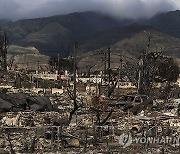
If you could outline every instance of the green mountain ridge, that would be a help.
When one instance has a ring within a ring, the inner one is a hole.
[[[88,51],[100,49],[106,46],[106,47],[116,43],[120,41],[125,43],[120,44],[122,45],[121,50],[125,50],[132,54],[134,54],[130,52],[134,51],[134,53],[140,50],[144,49],[147,44],[147,35],[145,39],[146,41],[145,45],[139,39],[135,40],[138,44],[134,47],[135,43],[131,40],[130,44],[124,41],[132,38],[135,34],[150,28],[158,33],[159,30],[162,33],[167,34],[175,37],[180,38],[180,11],[173,11],[157,15],[148,20],[131,20],[127,19],[119,20],[113,18],[102,14],[93,12],[89,12],[73,13],[65,15],[59,15],[50,17],[42,18],[21,20],[16,22],[12,22],[4,25],[3,28],[7,33],[11,44],[27,47],[28,46],[32,46],[38,49],[41,53],[49,55],[56,55],[59,53],[65,56],[69,56],[71,46],[73,42],[77,41],[82,53],[88,52]],[[179,56],[179,41],[174,38],[172,40],[170,36],[164,35],[165,39],[162,38],[158,40],[154,39],[158,41],[159,46],[168,48],[172,48],[171,53],[175,56]],[[133,23],[142,23],[147,25],[148,26],[142,26],[137,24],[130,25]],[[165,52],[170,53],[170,49],[166,49]],[[169,36],[170,40],[167,40]]]
[[[83,52],[87,52],[91,50],[94,50],[110,46],[117,44],[117,42],[121,42],[121,45],[119,46],[121,51],[135,51],[131,53],[135,56],[136,56],[138,51],[146,50],[148,44],[149,38],[150,37],[151,38],[150,49],[150,50],[154,50],[162,48],[163,51],[164,49],[164,53],[171,56],[175,56],[180,57],[180,53],[177,52],[180,50],[180,39],[164,34],[149,26],[139,25],[132,25],[130,26],[120,27],[107,30],[103,32],[95,34],[95,35],[90,37],[81,47]]]
[[[174,11],[172,11],[165,13],[159,14],[151,18],[147,23],[147,24],[152,26],[153,27],[166,34],[171,35],[175,37],[180,38],[180,11],[178,10]]]
[[[54,53],[53,49],[58,49],[58,51],[64,52],[62,48],[66,48],[70,44],[75,41],[82,42],[92,34],[116,26],[117,26],[121,23],[111,18],[98,13],[90,12],[84,12],[82,13],[74,13],[66,15],[55,16],[46,18],[41,18],[25,20],[21,20],[13,23],[8,24],[3,27],[4,30],[7,31],[10,41],[14,44],[20,45],[23,46],[34,46],[39,49],[42,52],[46,53],[51,52],[51,51],[42,50],[40,49],[51,48]]]
[[[155,51],[162,51],[165,55],[174,57],[175,58],[179,59],[180,57],[180,39],[167,35],[158,31],[150,26],[138,25],[132,24],[134,25],[129,26],[114,28],[96,34],[89,39],[81,46],[79,47],[83,50],[79,53],[80,60],[79,61],[79,67],[83,66],[84,70],[87,66],[91,66],[93,64],[98,64],[94,68],[103,70],[103,61],[104,55],[101,53],[107,52],[108,47],[112,48],[111,49],[112,57],[112,67],[119,67],[120,63],[120,57],[124,56],[124,60],[128,61],[131,59],[137,59],[142,51],[154,52]],[[150,45],[148,49],[149,38],[150,36]]]

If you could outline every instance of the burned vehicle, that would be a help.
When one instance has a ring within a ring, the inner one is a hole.
[[[136,114],[140,112],[141,112],[144,107],[149,107],[153,105],[153,100],[146,95],[124,95],[122,96],[121,96],[119,100],[110,104],[111,107],[119,108],[126,112],[127,110],[128,112],[128,110],[134,114]]]

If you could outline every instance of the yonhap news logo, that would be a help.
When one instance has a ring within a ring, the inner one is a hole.
[[[180,138],[176,137],[169,136],[153,137],[132,137],[131,133],[124,133],[122,134],[118,137],[118,141],[120,145],[124,148],[131,146],[133,143],[138,144],[160,144],[158,145],[165,144],[169,144],[175,146],[180,146]]]
[[[125,148],[131,145],[133,140],[132,135],[129,133],[125,134],[127,133],[123,133],[123,134],[119,136],[118,140],[120,145],[124,147],[122,148]]]

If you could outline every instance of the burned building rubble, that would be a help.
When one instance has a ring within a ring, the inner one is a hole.
[[[132,94],[137,89],[131,88],[131,89],[115,87],[110,97],[108,97],[108,86],[104,85],[100,86],[95,82],[86,83],[80,82],[76,82],[76,93],[74,93],[74,82],[70,80],[60,81],[45,81],[39,82],[36,78],[34,87],[28,87],[24,84],[17,88],[16,85],[9,86],[3,86],[0,95],[0,153],[164,153],[179,153],[180,124],[178,110],[178,105],[172,97],[168,101],[158,98],[153,98],[146,95]],[[69,118],[73,110],[74,111],[71,119]],[[48,93],[46,89],[51,89]],[[22,73],[20,78],[23,78]]]
[[[112,69],[110,63],[110,47],[108,49],[104,71],[95,71],[82,74],[77,71],[76,56],[76,46],[74,43],[74,51],[71,63],[73,63],[73,72],[63,71],[58,70],[54,71],[42,71],[38,66],[38,71],[34,70],[9,70],[3,69],[0,82],[0,153],[65,153],[85,153],[89,154],[94,153],[109,153],[116,154],[121,153],[125,154],[134,153],[147,153],[151,154],[156,153],[180,153],[180,122],[179,118],[180,112],[180,101],[170,94],[172,90],[177,92],[179,88],[175,84],[166,82],[162,84],[156,83],[154,87],[150,87],[153,85],[148,79],[141,79],[146,75],[151,73],[147,72],[143,63],[143,58],[147,58],[148,56],[141,57],[137,67],[135,76],[139,77],[136,83],[128,78],[129,72],[128,68],[122,68]],[[5,55],[7,46],[1,49]],[[2,67],[5,67],[7,61],[3,61]],[[162,88],[165,83],[168,83],[166,88]],[[162,58],[160,53],[154,56],[159,56]],[[147,91],[149,86],[152,91]],[[7,45],[7,39],[3,45]],[[108,69],[106,66],[106,61],[108,64]],[[130,66],[129,70],[134,70]],[[128,75],[123,73],[128,71]],[[5,58],[4,54],[1,58]],[[129,65],[123,64],[127,67]],[[144,86],[146,82],[148,85]],[[144,91],[149,93],[142,93]]]
[[[178,140],[180,136],[179,132],[180,130],[178,114],[174,108],[168,109],[164,107],[157,107],[165,104],[159,101],[155,105],[146,101],[142,102],[132,101],[128,98],[126,103],[123,95],[120,99],[115,97],[107,98],[103,96],[100,97],[87,95],[87,91],[83,92],[77,92],[76,102],[81,106],[78,108],[70,121],[69,120],[70,112],[74,109],[73,101],[69,96],[68,91],[64,91],[60,96],[53,95],[48,98],[44,96],[34,96],[28,93],[12,93],[7,91],[0,94],[0,106],[1,110],[0,129],[0,152],[3,153],[60,153],[112,153],[161,153],[165,150],[167,153],[178,152],[179,150]],[[132,138],[131,144],[122,144],[121,140],[122,134],[130,134],[130,139]],[[143,107],[136,114],[133,109],[139,107],[141,102]],[[132,98],[134,95],[126,95]],[[146,138],[147,142],[144,141]],[[171,139],[175,141],[170,141]]]
[[[161,153],[165,152],[170,153],[179,153],[179,147],[180,129],[179,122],[178,106],[175,102],[171,103],[158,98],[153,98],[145,95],[133,94],[137,90],[133,87],[127,88],[116,86],[111,86],[112,94],[108,98],[108,87],[105,82],[101,87],[96,82],[96,78],[89,82],[81,78],[82,82],[76,82],[76,93],[74,93],[74,81],[69,79],[60,81],[44,79],[31,78],[30,82],[30,86],[24,83],[28,81],[28,77],[21,74],[21,85],[13,84],[10,80],[9,86],[5,86],[3,80],[0,96],[0,153]],[[72,111],[76,111],[72,115],[71,119],[69,118]],[[174,101],[172,98],[167,101]],[[169,104],[175,104],[170,106]]]

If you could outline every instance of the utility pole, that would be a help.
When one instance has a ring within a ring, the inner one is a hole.
[[[150,34],[152,33],[149,33],[148,42],[148,50],[150,47],[151,38]]]
[[[138,79],[137,92],[138,94],[142,94],[142,90],[143,89],[142,85],[143,87],[142,83],[143,85],[142,80],[143,71],[144,59],[144,50],[141,54],[141,56],[139,60],[139,70]]]
[[[7,51],[8,43],[7,34],[5,32],[1,31],[1,27],[0,29],[0,52],[1,62],[1,66],[2,70],[7,71]]]
[[[74,43],[73,46],[73,79],[74,87],[73,92],[74,104],[76,104],[76,96],[77,98],[76,94],[77,96],[76,91],[77,84],[76,81],[76,55],[77,57],[76,52],[76,43]]]
[[[121,70],[120,79],[122,83],[123,73],[123,57],[121,53],[120,65],[121,63],[120,68]]]
[[[138,77],[137,92],[138,94],[142,94],[143,92],[143,74],[147,72],[144,71],[147,71],[143,68],[145,64],[145,59],[148,53],[149,55],[150,51],[151,39],[151,34],[150,32],[148,38],[147,51],[142,51],[141,54],[139,61],[139,72]]]
[[[40,70],[40,61],[38,61],[38,75],[40,72],[39,73]]]
[[[27,67],[26,69],[27,73],[29,69],[28,70],[29,66],[29,63],[27,61],[26,66]]]
[[[7,49],[8,43],[7,39],[7,35],[5,32],[4,37],[4,42],[5,46],[4,51],[2,56],[3,58],[3,66],[4,64],[3,68],[5,72],[7,69]]]
[[[57,65],[58,71],[58,75],[60,72],[60,65],[59,67],[60,63],[60,59],[59,54],[58,52],[58,67]]]
[[[120,65],[118,70],[118,95],[119,93],[120,83],[119,82],[122,82],[122,77],[123,79],[122,75],[123,75],[122,69],[123,71],[123,57],[121,53],[120,60]]]
[[[110,54],[111,50],[110,52],[110,46],[108,49],[108,71],[109,81],[110,83],[110,77],[111,79],[110,74],[110,70],[111,64],[110,60],[111,60]]]
[[[107,53],[105,51],[104,56],[104,73],[106,76],[106,69],[107,71],[106,65],[107,57]]]

